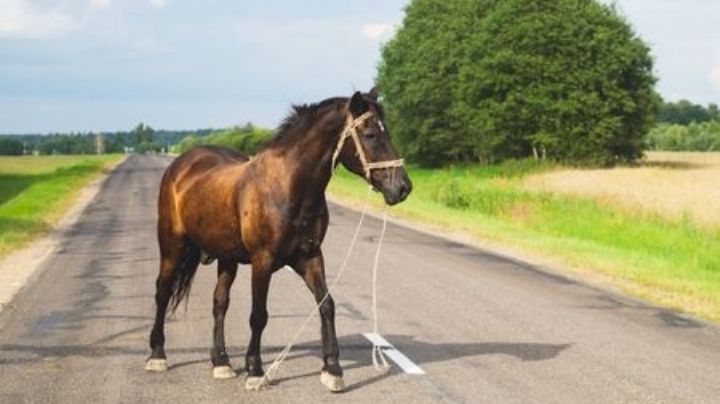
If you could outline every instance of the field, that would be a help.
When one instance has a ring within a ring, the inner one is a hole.
[[[23,156],[21,157],[0,157],[0,257],[5,255],[11,250],[27,243],[53,226],[71,204],[77,191],[119,159],[121,156]]]
[[[524,182],[525,187],[534,190],[557,192],[569,195],[590,197],[599,202],[611,205],[624,206],[632,211],[641,210],[655,213],[672,220],[679,220],[685,217],[700,225],[710,228],[720,228],[720,167],[720,153],[649,152],[646,163],[641,167],[622,167],[609,170],[561,170],[529,176]]]
[[[716,321],[720,321],[720,228],[717,221],[719,197],[715,197],[720,166],[718,154],[688,153],[650,154],[648,161],[638,166],[601,170],[577,170],[526,161],[516,161],[489,167],[454,167],[442,170],[408,169],[416,189],[408,200],[391,211],[395,216],[422,221],[439,229],[459,232],[555,267],[606,283],[647,300]],[[359,179],[339,169],[331,182],[330,191],[336,198],[357,203],[365,194],[365,188]],[[378,208],[382,203],[380,197],[373,197],[373,204]]]

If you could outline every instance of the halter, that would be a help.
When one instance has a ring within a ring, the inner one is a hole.
[[[372,111],[367,111],[355,119],[348,113],[347,121],[337,145],[335,152],[333,153],[331,170],[335,168],[336,161],[347,138],[351,137],[355,143],[356,151],[362,165],[366,179],[370,182],[371,170],[378,169],[400,167],[404,166],[404,160],[400,159],[374,162],[368,162],[365,152],[360,141],[360,136],[358,132],[358,127],[375,115]]]

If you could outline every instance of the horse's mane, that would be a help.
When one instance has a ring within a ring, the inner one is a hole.
[[[331,97],[316,103],[308,104],[298,104],[292,105],[292,110],[281,122],[276,130],[273,138],[267,143],[266,148],[282,143],[287,139],[290,132],[297,128],[306,128],[312,125],[318,117],[318,112],[325,107],[347,102],[347,98],[341,97]]]

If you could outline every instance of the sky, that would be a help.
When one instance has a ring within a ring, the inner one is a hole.
[[[139,122],[166,129],[220,128],[250,122],[274,128],[294,103],[313,102],[335,95],[351,95],[354,90],[370,90],[383,43],[390,39],[403,18],[403,9],[408,0],[316,1],[267,0],[262,2],[225,0],[0,0],[0,133],[38,133],[80,131],[129,130]],[[686,98],[699,103],[720,102],[720,0],[617,0],[618,9],[652,47],[660,94],[671,100]]]

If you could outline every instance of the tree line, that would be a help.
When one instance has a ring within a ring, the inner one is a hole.
[[[90,132],[82,133],[64,133],[48,134],[0,135],[0,155],[10,155],[37,154],[42,155],[67,154],[123,153],[130,150],[140,153],[165,151],[188,135],[205,136],[217,131],[216,129],[182,130],[156,130],[141,122],[130,131],[105,132],[95,133]]]
[[[707,107],[684,100],[665,103],[661,106],[658,116],[658,125],[651,130],[647,138],[647,145],[650,150],[680,151],[720,151],[720,112],[717,105],[711,103]]]
[[[0,135],[0,155],[35,155],[70,154],[122,153],[127,152],[140,153],[169,151],[181,153],[200,145],[219,145],[235,149],[247,155],[255,154],[273,135],[272,130],[256,126],[251,123],[224,129],[204,129],[188,131],[156,130],[145,124],[141,123],[130,131],[91,133],[50,134],[46,135]]]
[[[178,153],[182,153],[200,145],[216,145],[229,147],[239,151],[246,155],[254,155],[273,135],[273,131],[249,123],[244,126],[237,126],[215,132],[205,136],[201,136],[193,134],[183,138],[172,150]]]
[[[658,122],[662,124],[690,125],[692,123],[701,123],[715,121],[720,121],[720,110],[717,104],[711,103],[706,106],[695,104],[688,100],[683,99],[676,102],[667,102],[663,103],[658,112]]]

